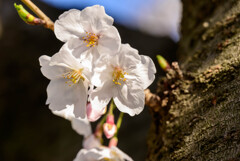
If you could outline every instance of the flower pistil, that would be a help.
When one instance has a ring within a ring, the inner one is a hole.
[[[73,70],[62,75],[63,77],[64,78],[65,78],[71,81],[71,82],[75,84],[79,82],[80,80],[84,81],[85,79],[82,75],[83,68],[78,69],[80,70]],[[64,83],[68,83],[68,81],[67,81]],[[69,86],[71,86],[70,84]]]
[[[112,74],[113,78],[113,82],[117,85],[121,85],[120,81],[125,82],[126,80],[125,75],[128,75],[128,73],[123,71],[123,69],[119,67],[114,67],[113,76]]]
[[[99,36],[93,33],[86,32],[87,35],[84,37],[82,37],[83,41],[88,45],[85,46],[90,47],[95,47],[98,43]]]

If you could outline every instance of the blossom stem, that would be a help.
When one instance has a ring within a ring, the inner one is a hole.
[[[94,132],[95,137],[99,139],[102,145],[103,143],[102,135],[103,131],[101,123],[100,125],[99,123],[96,127],[95,134]]]
[[[42,12],[33,2],[30,1],[32,0],[20,0],[30,9],[40,18],[46,22],[47,23],[43,26],[45,27],[52,30],[53,32],[54,30],[54,24],[51,19]]]
[[[102,118],[99,124],[102,126],[106,120],[107,116],[107,114],[105,114]]]
[[[114,136],[115,137],[117,137],[119,129],[120,129],[122,122],[122,121],[124,114],[125,113],[121,112],[118,119],[117,123],[116,127],[117,125],[117,130]]]
[[[107,117],[107,115],[112,114],[113,114],[113,111],[115,108],[116,107],[113,101],[113,100],[112,98],[111,102],[108,113],[103,116],[99,124],[102,126],[105,122]]]
[[[95,134],[101,141],[102,143],[102,133],[103,125],[106,121],[108,115],[113,115],[113,111],[116,107],[113,101],[113,100],[112,98],[108,113],[103,116],[101,120],[98,124],[96,128],[96,130]]]
[[[116,107],[116,105],[114,103],[113,99],[111,99],[111,103],[109,108],[108,115],[113,115],[113,111]]]

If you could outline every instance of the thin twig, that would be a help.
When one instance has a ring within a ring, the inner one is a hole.
[[[47,28],[52,30],[53,32],[54,30],[54,24],[51,19],[42,12],[34,3],[29,0],[20,0],[30,9],[40,18],[46,22],[46,24],[44,26]]]

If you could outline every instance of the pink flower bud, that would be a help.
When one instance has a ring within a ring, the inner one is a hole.
[[[106,123],[113,124],[114,124],[114,115],[109,115],[109,113],[106,119]]]
[[[118,138],[117,137],[113,137],[109,142],[109,146],[111,149],[112,145],[114,147],[116,147],[118,143]]]
[[[87,117],[90,122],[93,122],[99,119],[106,111],[106,107],[101,109],[97,109],[93,108],[92,107],[91,103],[87,103]]]
[[[112,136],[113,137],[117,130],[117,128],[115,124],[105,123],[103,125],[103,130],[105,135],[109,140]]]

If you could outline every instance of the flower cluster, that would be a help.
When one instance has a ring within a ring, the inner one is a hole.
[[[155,78],[155,74],[156,70],[153,61],[147,56],[139,55],[137,50],[131,47],[127,44],[121,44],[121,40],[118,31],[113,25],[113,18],[109,16],[105,13],[104,7],[97,5],[88,7],[81,11],[74,9],[67,11],[61,15],[54,25],[54,30],[56,37],[65,43],[59,51],[51,57],[44,55],[39,58],[42,74],[51,80],[47,88],[48,97],[46,102],[53,113],[72,121],[73,128],[86,138],[90,138],[91,129],[88,125],[90,121],[95,121],[106,113],[108,104],[112,99],[118,109],[123,113],[127,113],[131,116],[138,114],[143,110],[145,97],[144,90],[152,83]],[[114,160],[133,160],[114,146],[110,148],[101,146],[100,141],[95,139],[101,134],[103,129],[107,138],[112,138],[117,130],[112,112],[113,106],[106,116],[106,124],[100,123],[100,130],[96,130],[93,141],[86,141],[89,139],[84,139],[87,144],[83,147],[88,147],[81,150],[76,157],[75,161],[86,160],[103,160],[106,158]]]
[[[83,149],[81,149],[74,160],[75,161],[98,161],[102,160],[123,161],[127,160],[128,161],[133,161],[129,156],[116,147],[116,145],[111,146],[107,147],[106,146],[102,146],[100,141],[97,137],[97,136],[99,132],[97,129],[93,135],[90,124],[87,118],[82,119],[80,118],[75,118],[73,112],[73,106],[66,106],[68,107],[63,110],[59,111],[52,111],[54,114],[64,118],[71,121],[72,127],[77,133],[84,136],[83,145]],[[113,140],[112,142],[115,142],[115,138],[111,139]],[[111,144],[111,141],[110,142],[109,144]]]

